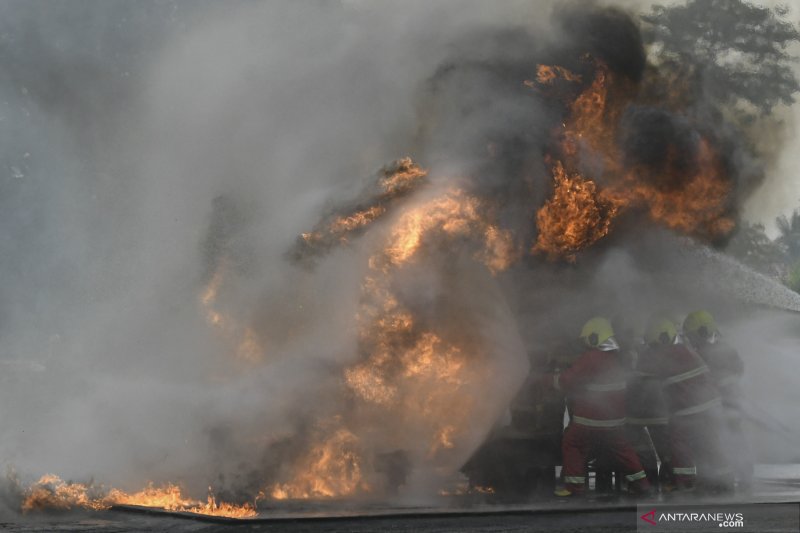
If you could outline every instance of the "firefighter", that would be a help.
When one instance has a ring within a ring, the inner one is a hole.
[[[753,464],[749,446],[742,430],[741,423],[743,413],[741,383],[744,367],[743,362],[737,351],[722,340],[713,316],[708,311],[700,310],[688,314],[683,323],[683,331],[690,344],[699,354],[709,368],[709,373],[720,394],[724,429],[723,448],[735,470],[736,485],[742,490],[748,490],[752,481],[753,473]]]
[[[628,381],[626,404],[626,435],[640,459],[651,485],[658,488],[662,483],[666,484],[671,477],[671,470],[669,454],[669,442],[667,426],[669,418],[660,380],[657,376],[649,375],[639,371],[639,359],[647,354],[648,346],[641,340],[630,348],[631,372]]]
[[[667,487],[685,491],[693,490],[696,486],[698,466],[708,487],[715,490],[724,487],[726,474],[725,463],[721,456],[718,441],[718,424],[721,401],[709,374],[709,369],[698,354],[679,340],[676,326],[668,318],[656,317],[649,321],[645,336],[649,348],[640,358],[638,367],[641,374],[658,377],[661,381],[669,415],[669,445],[674,487]]]
[[[607,454],[626,475],[630,491],[637,494],[648,494],[649,484],[638,457],[624,436],[626,372],[619,360],[619,349],[609,319],[595,316],[584,325],[580,337],[587,349],[570,367],[562,372],[547,374],[542,378],[545,385],[565,393],[571,406],[571,420],[564,433],[562,443],[563,466],[562,473],[565,488],[555,491],[556,496],[563,497],[582,494],[586,483],[586,466],[588,458]]]

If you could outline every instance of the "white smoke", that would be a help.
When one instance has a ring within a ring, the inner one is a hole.
[[[65,62],[86,63],[93,77],[69,73],[54,95],[40,87],[3,86],[14,95],[9,119],[20,125],[20,115],[31,117],[31,144],[16,147],[11,169],[31,195],[44,230],[12,226],[11,231],[29,232],[34,246],[19,252],[20,272],[6,271],[3,308],[6,371],[2,391],[4,410],[0,424],[0,459],[29,479],[50,471],[66,478],[97,481],[129,490],[154,482],[179,481],[201,496],[211,482],[225,487],[248,485],[244,478],[262,465],[267,442],[293,431],[295,421],[318,409],[339,385],[337,367],[356,358],[355,315],[368,252],[355,247],[331,254],[311,274],[289,264],[284,255],[299,234],[312,226],[328,202],[345,197],[386,161],[411,153],[416,146],[418,94],[422,83],[448,54],[451,40],[477,28],[523,23],[533,28],[546,20],[539,6],[511,1],[499,8],[478,1],[429,3],[291,2],[179,5],[145,9],[168,15],[164,29],[137,36],[136,10],[113,3],[94,14],[96,27],[61,21],[34,8],[4,7],[8,19],[23,19],[53,64],[20,66],[19,76],[37,85],[47,81],[28,73],[41,67],[58,73]],[[266,365],[246,373],[236,368],[233,342],[208,325],[200,300],[209,265],[203,249],[216,197],[230,200],[245,216],[230,245],[236,250],[221,305],[245,324],[285,330],[277,342],[263,346]],[[496,294],[483,303],[488,337],[498,337],[497,386],[509,377],[505,393],[497,395],[471,438],[475,446],[488,430],[487,421],[504,407],[527,363],[511,317]],[[101,113],[96,123],[60,102],[69,90],[88,112]],[[142,55],[131,59],[119,51],[132,40]],[[40,61],[41,57],[16,49],[21,60]],[[126,90],[105,95],[102,89],[119,84]],[[84,138],[74,134],[88,123]]]
[[[541,40],[558,38],[548,33],[549,5],[525,1],[349,2],[180,3],[137,9],[140,4],[108,3],[85,27],[67,17],[74,3],[54,8],[56,15],[10,3],[1,8],[4,19],[32,29],[32,42],[6,43],[19,59],[11,82],[0,87],[7,102],[2,119],[6,174],[0,217],[10,238],[0,241],[3,349],[0,394],[0,460],[30,479],[46,472],[135,490],[150,482],[178,481],[202,497],[207,486],[256,488],[270,479],[248,479],[267,462],[268,444],[296,432],[295,422],[336,407],[325,403],[338,391],[341,365],[356,360],[357,342],[354,320],[368,257],[382,233],[331,254],[309,272],[286,261],[286,251],[335,201],[350,198],[383,163],[401,156],[423,153],[433,162],[432,181],[450,180],[453,168],[437,159],[439,146],[419,146],[421,126],[428,124],[419,107],[423,85],[474,31],[521,26]],[[497,394],[488,398],[468,443],[478,445],[526,372],[525,350],[534,347],[543,328],[540,303],[561,288],[547,285],[547,273],[538,272],[529,287],[534,314],[526,314],[517,290],[465,267],[459,274],[470,287],[462,297],[485,339],[494,340]],[[264,365],[243,372],[236,359],[234,342],[208,324],[200,299],[211,265],[203,247],[218,198],[229,200],[243,216],[230,239],[231,272],[219,303],[242,323],[270,332],[263,347]],[[503,127],[519,116],[536,118],[541,110],[511,101],[487,102],[493,111],[468,122],[446,122],[437,140],[473,140],[471,128]],[[630,274],[616,291],[653,285],[640,266],[622,252],[609,258],[592,281],[594,289]],[[565,316],[570,328],[593,313],[576,290],[550,318]],[[619,299],[619,306],[650,311],[644,294]],[[60,72],[70,66],[60,83],[31,72]],[[417,472],[410,482],[435,490],[431,480]],[[132,59],[120,52],[133,42],[139,55]],[[163,20],[163,26],[145,31],[151,20]],[[447,90],[471,91],[455,82]],[[490,58],[497,50],[478,50]]]

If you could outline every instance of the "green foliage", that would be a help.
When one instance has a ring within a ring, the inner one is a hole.
[[[643,36],[664,64],[692,65],[697,73],[694,90],[709,96],[720,106],[740,107],[743,102],[756,110],[750,116],[766,115],[778,104],[789,105],[794,102],[794,94],[800,90],[800,85],[790,64],[797,59],[786,51],[791,44],[800,41],[800,31],[785,18],[789,10],[781,7],[773,9],[756,6],[742,0],[691,0],[683,5],[667,6],[655,5],[651,13],[642,17],[645,24]]]
[[[726,252],[748,266],[763,273],[782,280],[787,286],[796,292],[800,292],[800,210],[794,210],[790,216],[782,215],[776,219],[776,224],[780,234],[776,239],[772,240],[766,235],[764,226],[760,224],[750,224],[744,221],[729,242]]]
[[[789,271],[786,282],[787,286],[796,292],[800,292],[800,261],[793,264]]]
[[[786,260],[784,249],[779,242],[771,240],[766,234],[763,224],[750,224],[746,221],[741,224],[736,233],[728,243],[727,252],[744,264],[758,271],[779,278],[783,273]]]
[[[794,210],[789,217],[782,215],[776,218],[776,224],[780,233],[777,242],[784,246],[789,257],[790,261],[794,262],[800,260],[800,211]]]
[[[800,42],[800,30],[787,19],[788,8],[757,6],[745,0],[688,0],[683,4],[654,6],[649,14],[642,16],[644,41],[649,47],[655,73],[653,80],[655,98],[689,111],[696,119],[713,128],[724,126],[751,155],[758,156],[759,128],[776,120],[771,110],[779,105],[791,105],[800,89],[795,70],[797,58],[789,51]],[[729,242],[727,252],[752,268],[783,280],[792,288],[800,292],[800,210],[776,220],[780,236],[773,241],[767,236],[762,225],[743,223]],[[740,176],[740,185],[757,181],[760,173],[756,172],[753,176]]]

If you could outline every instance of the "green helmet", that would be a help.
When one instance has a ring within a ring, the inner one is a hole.
[[[653,317],[649,322],[645,332],[645,342],[652,345],[655,344],[668,345],[674,343],[677,335],[677,329],[675,325],[669,318],[660,317]]]
[[[580,334],[580,338],[588,347],[596,348],[605,343],[615,335],[610,321],[606,318],[602,317],[594,317],[585,323]]]
[[[695,339],[700,339],[713,342],[718,334],[718,330],[714,318],[708,311],[702,310],[698,310],[688,314],[683,323],[683,329],[686,334]]]

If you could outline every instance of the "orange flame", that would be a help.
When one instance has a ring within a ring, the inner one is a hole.
[[[337,218],[329,225],[329,231],[334,234],[339,235],[341,239],[345,239],[347,234],[354,230],[365,226],[369,224],[386,212],[384,206],[373,206],[365,210],[359,211],[351,215]]]
[[[254,506],[249,504],[237,505],[224,502],[218,502],[209,489],[209,497],[205,503],[185,497],[178,486],[171,484],[156,488],[151,484],[141,491],[131,494],[114,488],[103,494],[99,488],[80,483],[65,482],[57,476],[49,474],[42,477],[24,492],[24,497],[21,508],[24,513],[48,509],[64,511],[79,508],[94,510],[104,510],[116,505],[133,505],[157,508],[174,511],[233,518],[245,518],[257,516]]]
[[[422,182],[427,175],[427,171],[414,163],[409,156],[398,160],[381,171],[382,175],[377,184],[377,192],[373,191],[370,197],[366,201],[368,207],[359,207],[336,216],[330,217],[317,225],[314,231],[301,234],[301,241],[306,246],[308,250],[297,252],[301,254],[310,251],[328,248],[335,244],[346,243],[354,235],[386,215],[390,203],[397,198],[413,192]]]
[[[440,233],[450,238],[461,237],[474,237],[483,241],[485,247],[476,254],[476,259],[480,260],[494,273],[504,270],[517,259],[511,233],[488,222],[482,214],[486,208],[478,198],[465,194],[462,190],[455,189],[403,214],[392,229],[390,243],[381,254],[371,259],[371,266],[381,264],[384,271],[398,267],[409,261],[420,249],[426,235]]]
[[[439,491],[439,495],[444,496],[462,496],[472,494],[478,494],[491,495],[495,494],[495,489],[489,486],[473,485],[466,481],[462,481],[451,488],[442,489]]]
[[[396,420],[399,433],[383,437],[390,450],[404,449],[428,460],[435,460],[456,449],[469,427],[474,405],[473,384],[481,379],[480,348],[470,343],[449,340],[417,318],[396,293],[393,286],[394,276],[407,266],[425,257],[427,251],[449,245],[468,246],[474,258],[494,274],[507,268],[518,256],[511,234],[491,222],[491,211],[485,203],[461,190],[453,189],[402,212],[390,229],[386,244],[369,259],[369,274],[362,283],[362,302],[358,314],[360,360],[342,370],[342,385],[355,405],[349,410],[347,422],[338,417],[321,425],[313,443],[292,466],[288,480],[270,485],[264,491],[265,496],[275,499],[329,498],[357,495],[373,491],[371,458],[361,443],[361,436],[348,429],[348,424],[370,433],[370,441],[374,441],[373,433],[388,431],[382,424],[388,418]],[[378,430],[369,422],[376,421]]]
[[[555,186],[553,196],[537,213],[538,236],[534,251],[546,253],[551,260],[561,257],[574,262],[576,253],[607,235],[610,230],[612,222],[618,211],[617,206],[599,193],[595,183],[576,174],[568,175],[559,161],[553,167]]]
[[[639,210],[647,214],[650,219],[671,229],[703,238],[715,238],[729,234],[735,223],[728,215],[731,184],[710,141],[704,137],[699,142],[693,163],[696,170],[691,176],[676,176],[676,165],[668,164],[659,169],[625,168],[622,149],[618,144],[621,110],[629,101],[617,95],[613,100],[611,94],[615,82],[608,68],[598,60],[592,82],[570,103],[568,116],[563,125],[560,146],[562,159],[550,164],[554,182],[553,195],[537,213],[536,220],[538,235],[533,251],[545,254],[549,260],[564,259],[574,262],[577,252],[601,240],[612,230],[614,219],[625,211]],[[561,67],[540,66],[537,81],[541,84],[550,84],[556,77],[579,81],[566,75]],[[666,189],[655,184],[677,182],[682,186]],[[579,169],[591,169],[591,175],[575,172]],[[602,188],[595,179],[603,183]]]
[[[731,192],[731,185],[723,176],[717,156],[706,139],[701,139],[698,148],[696,173],[688,178],[679,190],[662,190],[645,183],[637,183],[633,189],[632,195],[636,201],[646,204],[651,218],[672,229],[691,235],[695,235],[706,238],[714,238],[726,235],[734,229],[735,223],[733,219],[726,215],[728,198]]]
[[[557,79],[562,79],[571,82],[581,82],[582,77],[561,66],[537,65],[537,73],[536,82],[540,84],[552,84]],[[532,84],[532,82],[527,82],[528,84]]]
[[[348,430],[340,427],[320,442],[314,445],[295,468],[296,475],[291,482],[274,484],[266,491],[271,498],[279,500],[290,499],[325,498],[348,496],[356,493],[369,491],[369,487],[363,479],[361,450],[358,437]]]
[[[380,186],[383,191],[384,199],[389,199],[408,192],[416,188],[421,180],[427,176],[427,170],[423,169],[414,163],[411,158],[406,157],[396,161],[394,170],[386,173],[380,181]]]
[[[21,508],[24,513],[36,510],[50,509],[62,511],[78,508],[100,510],[109,507],[102,499],[92,494],[88,485],[77,483],[66,483],[57,476],[50,474],[43,476],[34,484],[25,491],[24,498]]]
[[[431,460],[443,451],[454,449],[468,427],[473,404],[470,386],[480,381],[480,356],[475,346],[446,339],[415,318],[394,292],[392,286],[393,276],[408,264],[420,258],[429,245],[442,246],[437,237],[448,243],[469,241],[476,246],[473,257],[485,265],[490,272],[496,273],[508,268],[518,256],[510,233],[490,222],[488,208],[479,199],[455,189],[415,207],[402,214],[392,228],[386,246],[370,259],[371,273],[362,285],[362,306],[359,313],[362,360],[345,371],[345,384],[364,407],[403,420],[417,432],[428,435],[426,455]]]

